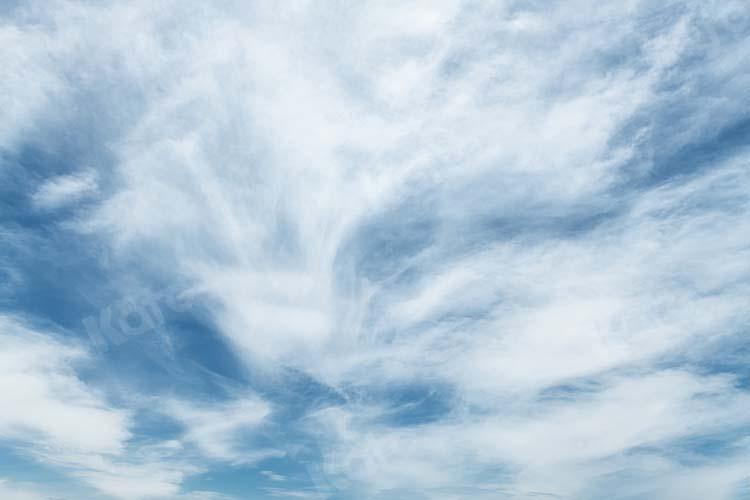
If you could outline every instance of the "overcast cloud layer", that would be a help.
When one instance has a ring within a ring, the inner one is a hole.
[[[657,2],[641,1],[242,2],[6,0],[0,4],[0,498],[4,500],[484,499],[747,500],[750,496],[750,13],[746,0]]]

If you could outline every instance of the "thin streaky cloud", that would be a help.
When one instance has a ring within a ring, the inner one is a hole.
[[[750,396],[747,327],[750,316],[750,180],[749,143],[750,26],[745,2],[552,1],[320,2],[110,2],[18,0],[0,7],[0,266],[0,460],[0,497],[21,500],[46,498],[204,500],[295,498],[367,499],[552,498],[647,500],[742,500],[750,491]]]

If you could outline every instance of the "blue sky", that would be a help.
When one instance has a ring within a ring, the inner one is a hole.
[[[4,500],[484,499],[739,500],[750,499],[750,93],[750,22],[745,1],[385,2],[109,2],[27,0],[0,3],[0,498]]]

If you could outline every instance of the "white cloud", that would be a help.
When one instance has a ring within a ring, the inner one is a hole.
[[[264,476],[273,481],[285,481],[286,479],[285,475],[275,473],[275,472],[267,470],[262,470],[264,471],[260,471],[260,474]]]
[[[202,406],[198,402],[174,401],[165,404],[165,410],[168,415],[185,426],[184,441],[195,444],[206,457],[238,463],[254,462],[270,456],[277,456],[281,452],[265,449],[255,449],[251,451],[242,446],[242,435],[257,429],[271,412],[270,406],[265,402],[256,398],[237,399],[224,403]]]
[[[733,336],[748,317],[748,164],[738,146],[704,160],[705,142],[742,119],[748,78],[744,37],[729,35],[718,44],[707,40],[735,30],[743,2],[657,6],[635,1],[607,4],[580,0],[538,8],[512,3],[410,2],[336,7],[307,2],[248,6],[133,3],[108,9],[77,2],[29,3],[34,26],[4,27],[1,36],[24,49],[0,55],[15,76],[2,84],[10,118],[0,129],[0,143],[7,148],[33,127],[75,120],[59,110],[74,91],[105,97],[106,106],[93,104],[113,159],[106,196],[75,223],[80,231],[113,247],[122,264],[138,263],[159,281],[189,280],[204,300],[212,321],[247,368],[290,368],[355,398],[414,383],[449,387],[448,410],[423,425],[384,424],[382,408],[352,402],[317,414],[325,470],[364,498],[392,488],[466,488],[499,468],[508,474],[477,489],[520,498],[538,491],[588,498],[595,483],[630,472],[640,479],[649,467],[665,474],[643,478],[663,498],[700,497],[706,487],[728,498],[745,460],[738,452],[723,463],[688,467],[659,450],[647,458],[636,452],[643,446],[668,447],[673,441],[743,424],[746,395],[729,376],[663,366],[701,358],[705,344]],[[29,428],[71,451],[64,460],[99,489],[120,497],[175,496],[191,468],[175,459],[175,450],[141,454],[128,445],[130,416],[89,391],[67,366],[81,351],[14,336],[7,343],[6,385],[28,389],[10,394],[16,409],[0,417],[0,432],[19,440]],[[191,445],[214,461],[255,462],[268,452],[238,446],[239,437],[273,419],[270,405],[252,397],[214,406],[174,400],[163,411],[185,427],[179,446]],[[88,172],[49,179],[31,198],[38,208],[53,209],[95,193],[98,178]],[[566,399],[544,399],[563,385],[577,389]],[[45,410],[66,417],[52,421],[30,409]],[[695,484],[686,493],[678,483],[689,475]],[[84,433],[73,423],[84,421],[97,433]],[[69,89],[68,74],[82,75]]]
[[[0,386],[3,410],[0,414],[0,436],[37,460],[48,465],[61,467],[100,491],[119,498],[140,498],[166,496],[176,493],[185,470],[190,467],[163,465],[149,457],[128,456],[128,441],[131,436],[132,412],[112,407],[99,392],[79,379],[75,370],[78,364],[87,361],[87,352],[79,346],[63,341],[61,337],[35,331],[14,318],[3,315],[0,319]],[[134,457],[136,463],[127,463]]]
[[[265,488],[265,490],[271,497],[278,498],[311,498],[316,499],[327,498],[316,491],[294,490],[278,488]]]
[[[620,468],[636,467],[642,455],[628,453],[640,447],[660,448],[679,438],[720,431],[748,424],[748,417],[740,410],[750,402],[747,395],[733,389],[732,381],[721,377],[705,378],[682,372],[664,372],[614,379],[592,393],[581,388],[562,399],[507,401],[499,413],[482,416],[451,417],[447,421],[413,427],[391,428],[380,423],[377,409],[353,407],[350,411],[328,410],[318,413],[324,434],[320,445],[329,447],[326,474],[335,485],[364,484],[368,492],[394,490],[439,490],[458,486],[471,477],[481,477],[500,463],[510,470],[520,471],[516,479],[497,488],[504,491],[510,488],[522,495],[535,491],[549,491],[578,498],[584,495],[588,486],[618,469],[607,462],[615,458]],[[688,474],[688,466],[666,461],[666,465],[676,474]],[[735,458],[737,468],[750,457],[743,453]],[[673,493],[679,484],[663,484],[657,486]],[[735,473],[725,487],[734,485],[743,478]],[[685,498],[703,498],[697,491]],[[602,465],[609,467],[609,471],[601,470]]]
[[[130,499],[153,498],[180,498],[181,484],[186,476],[201,472],[204,456],[244,463],[274,455],[273,450],[257,450],[257,455],[241,454],[235,449],[241,431],[251,430],[262,422],[269,411],[268,405],[257,399],[247,399],[222,405],[200,407],[189,401],[171,403],[169,415],[185,424],[187,431],[181,441],[132,442],[135,412],[114,407],[107,402],[102,392],[79,380],[76,370],[80,364],[92,362],[86,350],[50,332],[40,332],[9,316],[0,316],[0,390],[3,410],[0,414],[0,437],[32,458],[48,466],[58,467],[109,497]],[[186,443],[194,443],[202,452],[196,456],[183,456]],[[19,489],[18,498],[26,498]]]
[[[53,46],[50,35],[42,30],[31,27],[21,27],[8,23],[4,23],[0,28],[0,62],[7,72],[0,85],[0,109],[2,109],[2,123],[0,127],[0,147],[10,149],[27,133],[32,130],[36,122],[44,116],[45,112],[60,95],[64,93],[65,85],[60,75],[55,73],[53,60],[56,51],[49,51]]]
[[[47,180],[32,196],[32,202],[37,208],[44,209],[56,209],[75,202],[93,193],[97,190],[97,178],[95,172],[91,170],[87,170],[79,173],[61,176]]]
[[[14,484],[6,479],[0,478],[0,495],[3,499],[12,500],[47,500],[49,497],[37,491],[33,488],[28,488]]]
[[[41,434],[43,442],[54,447],[93,453],[118,453],[130,435],[128,428],[129,418],[128,412],[110,407],[103,398],[79,380],[72,367],[85,357],[85,351],[75,345],[64,343],[34,331],[8,316],[0,316],[0,390],[4,409],[0,416],[0,436],[9,439],[19,439]]]

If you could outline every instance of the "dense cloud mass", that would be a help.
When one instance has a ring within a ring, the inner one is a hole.
[[[8,500],[464,499],[742,500],[750,497],[750,20],[746,1],[570,1],[251,2],[14,0],[0,3],[0,384],[0,498]]]

